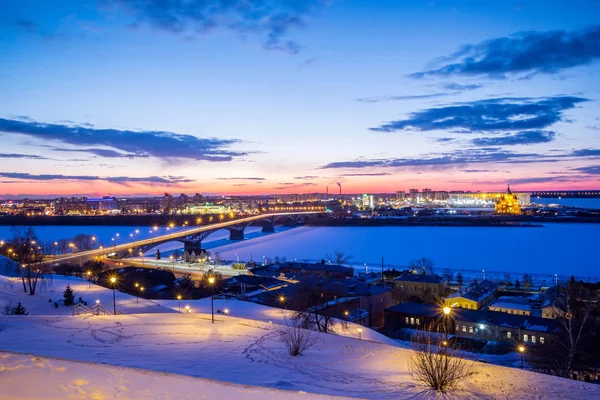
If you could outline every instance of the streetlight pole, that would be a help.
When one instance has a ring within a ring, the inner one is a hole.
[[[448,344],[449,346],[448,339],[448,319],[450,315],[451,311],[451,307],[447,306],[443,306],[444,319],[444,323],[445,339],[444,343],[446,347],[446,354],[448,351]]]
[[[211,289],[211,314],[212,322],[214,325],[214,298],[213,285],[215,282],[215,278],[214,276],[210,276],[208,279]]]
[[[113,307],[114,315],[116,315],[116,296],[115,292],[116,286],[117,278],[113,276],[113,277],[110,278],[110,282],[112,283],[113,289]]]
[[[177,297],[179,304],[179,312],[181,312],[181,300],[182,296],[181,295],[177,295]]]
[[[136,289],[136,303],[139,303],[139,283],[136,282],[134,285]]]
[[[518,350],[520,354],[520,368],[523,369],[523,362],[525,347],[522,345],[521,344],[518,348]]]

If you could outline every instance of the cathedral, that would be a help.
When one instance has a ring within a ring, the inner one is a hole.
[[[510,185],[508,185],[507,192],[498,199],[495,204],[495,214],[520,214],[521,212],[520,206],[518,202],[518,198],[512,193],[510,189]]]

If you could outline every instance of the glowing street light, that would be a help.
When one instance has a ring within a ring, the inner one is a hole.
[[[208,279],[208,283],[210,284],[211,288],[211,314],[212,322],[214,325],[214,299],[213,286],[215,282],[215,278],[214,276],[210,276]]]
[[[520,368],[523,369],[523,361],[525,349],[525,346],[521,345],[519,345],[518,348],[518,350],[520,354]]]
[[[189,313],[190,311],[190,306],[188,305],[185,306],[186,313]]]
[[[285,301],[286,299],[284,295],[280,295],[279,298],[280,305],[285,308]]]
[[[362,329],[363,328],[357,328],[358,339],[361,339]]]
[[[92,273],[89,269],[86,273],[89,285],[88,287],[91,288],[91,277]]]
[[[116,276],[112,276],[111,278],[110,276],[110,283],[112,284],[113,290],[113,307],[114,315],[116,315],[116,298],[115,289],[116,291],[117,278]]]
[[[181,312],[181,301],[182,297],[181,295],[177,295],[177,299],[179,303],[179,312]]]

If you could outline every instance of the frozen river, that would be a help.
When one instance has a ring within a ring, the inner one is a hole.
[[[337,249],[351,256],[351,261],[357,269],[372,268],[380,270],[382,255],[386,266],[397,267],[406,266],[411,260],[424,257],[433,260],[437,272],[449,267],[455,270],[490,271],[506,271],[518,275],[526,272],[538,274],[576,276],[594,281],[600,279],[600,253],[597,248],[600,237],[600,224],[547,224],[541,228],[459,227],[319,227],[279,228],[275,234],[262,234],[259,227],[249,227],[246,232],[247,241],[233,242],[228,240],[228,230],[215,231],[202,245],[220,253],[222,259],[248,261],[252,258],[256,261],[261,261],[263,256],[272,259],[277,256],[292,259],[319,261]],[[35,228],[40,241],[52,241],[62,238],[70,238],[79,233],[95,234],[101,244],[110,245],[118,232],[119,244],[126,238],[146,238],[152,235],[148,227],[139,227],[135,233],[136,227],[78,226],[41,226]],[[10,227],[0,225],[0,240],[11,237]],[[175,249],[179,244],[161,246],[163,250]],[[163,234],[166,228],[160,228]]]

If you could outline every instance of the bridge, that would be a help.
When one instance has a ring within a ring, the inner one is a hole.
[[[190,227],[181,231],[126,243],[118,244],[101,248],[59,255],[45,262],[49,264],[62,263],[81,263],[96,258],[102,258],[108,254],[112,257],[121,258],[146,252],[161,244],[173,241],[179,241],[184,243],[184,248],[201,248],[201,243],[214,232],[224,229],[230,231],[229,240],[244,240],[244,230],[251,225],[262,225],[262,231],[266,233],[274,232],[276,224],[280,221],[290,222],[295,225],[305,220],[326,213],[322,209],[320,211],[305,211],[270,213],[258,215],[200,227]]]

